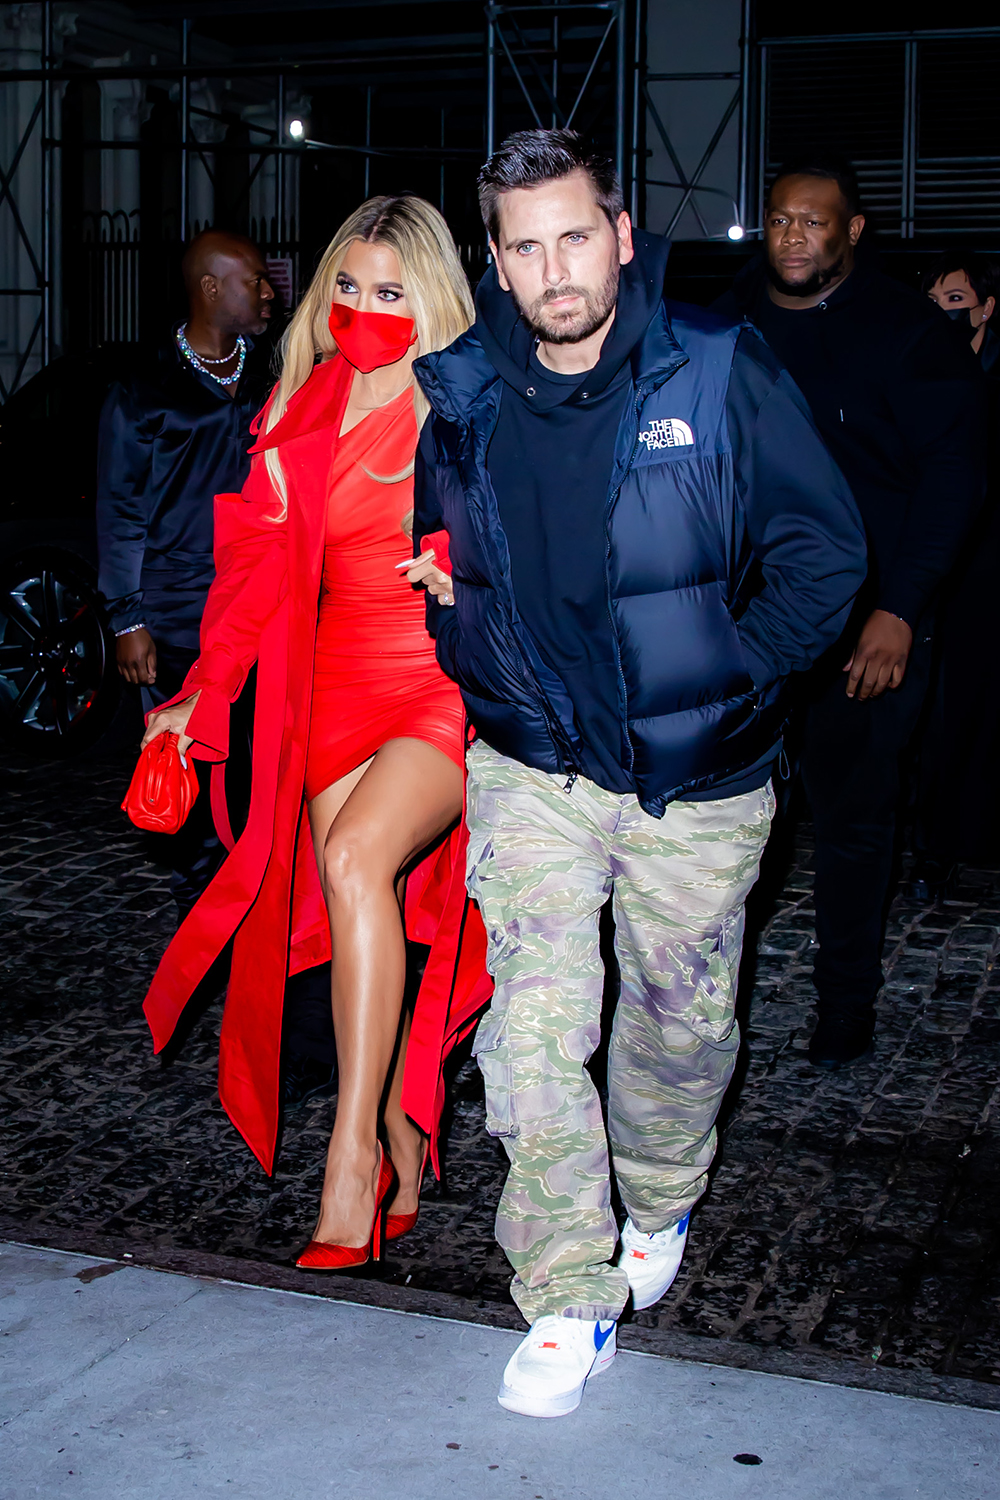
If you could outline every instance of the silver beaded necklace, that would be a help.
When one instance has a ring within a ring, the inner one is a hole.
[[[177,329],[176,338],[179,349],[192,366],[222,386],[236,385],[241,377],[246,357],[246,341],[242,335],[237,336],[238,363],[233,373],[228,376],[217,375],[209,366],[226,364],[233,358],[232,354],[219,359],[212,359],[198,354],[191,346],[186,336],[186,324]]]

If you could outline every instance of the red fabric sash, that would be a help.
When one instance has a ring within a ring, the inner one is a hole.
[[[305,436],[325,427],[332,429],[335,442],[338,435],[339,423],[334,426],[338,411],[342,410],[343,387],[353,374],[353,370],[341,356],[335,356],[315,366],[305,384],[291,397],[284,414],[272,430],[261,435],[249,453],[253,455],[265,452],[293,439]]]

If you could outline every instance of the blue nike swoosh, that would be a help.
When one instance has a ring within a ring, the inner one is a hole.
[[[599,1352],[604,1346],[614,1331],[616,1323],[612,1322],[606,1331],[602,1333],[599,1322],[596,1326],[594,1337],[595,1349]]]

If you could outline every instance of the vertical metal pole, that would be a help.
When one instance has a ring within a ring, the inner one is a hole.
[[[371,147],[372,85],[366,87],[366,110],[365,143],[366,147]],[[370,195],[370,156],[366,152],[365,159],[364,190],[364,196],[366,201]]]
[[[51,0],[43,0],[42,13],[42,65],[43,69],[41,134],[42,196],[42,256],[41,359],[43,368],[48,364],[52,353],[52,287],[53,253],[52,218],[53,203],[52,90],[51,78],[53,34]]]
[[[559,75],[558,58],[559,36],[559,18],[557,13],[552,19],[552,33],[553,55],[551,75],[551,87],[553,102],[550,120],[552,130],[556,128],[559,124],[556,112],[556,102],[558,98]]]
[[[904,42],[904,108],[902,154],[901,205],[901,238],[908,239],[914,238],[915,188],[916,162],[918,143],[918,67],[917,42],[912,40]]]
[[[750,221],[751,120],[752,64],[753,52],[753,15],[752,0],[742,0],[741,14],[740,59],[739,148],[737,205],[740,225],[745,227]]]
[[[625,30],[626,0],[618,0],[615,24],[616,46],[616,77],[615,84],[616,130],[615,165],[620,183],[624,177],[626,154],[626,38]]]
[[[492,156],[495,148],[496,80],[496,44],[494,15],[491,7],[487,11],[487,109],[486,132],[486,157]]]
[[[758,50],[757,73],[757,88],[758,92],[757,107],[758,120],[757,133],[757,176],[754,188],[754,198],[752,218],[754,223],[763,222],[765,188],[766,184],[768,142],[767,133],[768,90],[769,86],[768,73],[769,55],[767,47],[761,46]]]
[[[630,203],[630,215],[634,224],[639,224],[641,184],[645,177],[645,157],[642,147],[643,138],[642,87],[642,70],[645,12],[644,0],[635,0],[632,100],[632,137]]]
[[[180,94],[181,124],[181,214],[180,237],[182,241],[186,241],[188,234],[189,202],[189,162],[188,158],[189,120],[189,81],[187,71],[189,56],[189,43],[190,21],[186,18],[182,20],[181,51],[182,72]]]
[[[276,154],[275,171],[275,249],[279,252],[285,237],[285,155],[284,151],[285,139],[285,81],[283,73],[279,73],[277,83],[277,97],[276,101],[277,115],[277,142],[279,149]]]

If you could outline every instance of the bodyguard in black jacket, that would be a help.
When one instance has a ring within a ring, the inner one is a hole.
[[[934,602],[982,501],[985,486],[984,389],[975,361],[930,300],[894,281],[854,254],[864,224],[853,174],[839,164],[809,159],[782,169],[771,190],[765,221],[765,257],[743,272],[715,310],[752,319],[806,397],[817,425],[851,486],[869,536],[869,573],[845,635],[807,681],[801,768],[815,821],[818,1025],[809,1056],[818,1067],[838,1068],[868,1050],[875,1028],[874,1002],[883,981],[881,950],[900,789],[900,758],[916,726],[928,685]]]
[[[511,1292],[532,1329],[505,1369],[499,1402],[522,1415],[561,1416],[578,1406],[587,1377],[614,1357],[614,1324],[629,1294],[638,1309],[663,1296],[681,1263],[690,1210],[704,1189],[715,1142],[714,1121],[738,1053],[735,1000],[745,898],[755,879],[774,804],[769,780],[781,733],[781,683],[838,637],[864,572],[864,539],[854,505],[793,384],[750,328],[661,300],[666,245],[632,230],[610,162],[587,154],[572,132],[532,131],[510,137],[481,172],[480,199],[496,265],[479,288],[476,325],[445,351],[421,357],[414,366],[434,413],[423,434],[415,478],[415,539],[447,531],[453,575],[434,572],[425,550],[409,572],[433,592],[428,618],[443,668],[458,682],[478,737],[468,756],[469,888],[484,915],[496,992],[474,1042],[486,1089],[488,1129],[502,1138],[512,1165],[497,1215],[497,1236],[515,1271]],[[608,1135],[586,1062],[599,1039],[603,981],[597,917],[612,894],[621,985],[610,1053]],[[628,1218],[616,1264],[608,1144]]]
[[[177,693],[198,652],[200,622],[213,576],[214,495],[239,490],[249,471],[250,423],[265,401],[268,387],[268,348],[251,337],[266,330],[274,295],[259,250],[243,237],[208,231],[194,239],[183,260],[189,303],[189,319],[130,376],[112,387],[102,411],[98,452],[97,517],[100,585],[116,635],[116,654],[120,675],[142,690],[146,710]],[[207,786],[183,829],[171,839],[172,891],[182,919],[207,885],[224,854],[209,814]]]
[[[126,679],[150,690],[159,681],[151,702],[164,702],[176,692],[198,652],[200,621],[213,576],[213,496],[240,490],[249,471],[250,423],[265,401],[269,385],[269,348],[253,339],[266,331],[274,297],[259,250],[243,237],[208,231],[194,239],[183,261],[189,301],[189,317],[129,380],[113,385],[102,412],[99,443],[97,511],[100,584],[119,643],[118,666]]]

